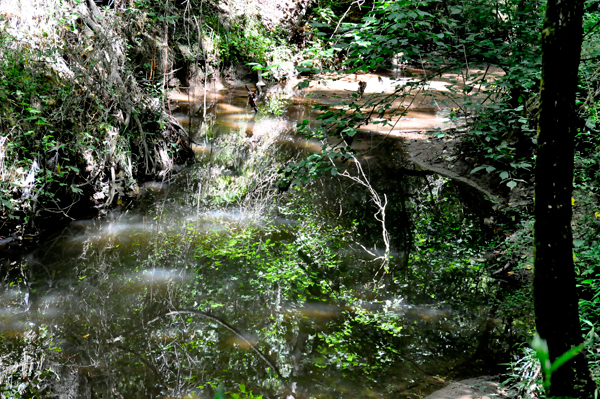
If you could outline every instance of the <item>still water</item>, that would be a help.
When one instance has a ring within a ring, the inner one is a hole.
[[[255,115],[247,106],[244,86],[208,96],[206,119],[201,112],[189,116],[186,98],[173,99],[174,115],[192,132],[196,163],[161,182],[149,182],[140,187],[141,202],[122,205],[100,220],[76,221],[34,252],[4,262],[6,273],[0,293],[2,365],[0,385],[21,392],[32,387],[63,397],[130,398],[213,398],[219,388],[227,397],[418,398],[444,386],[449,378],[477,374],[482,367],[475,356],[489,340],[489,302],[495,291],[482,272],[488,236],[482,230],[478,211],[465,205],[463,198],[474,194],[436,175],[412,176],[401,139],[365,127],[353,145],[359,150],[358,160],[375,191],[387,200],[385,223],[390,239],[388,253],[371,193],[361,184],[342,176],[327,176],[282,194],[275,186],[280,168],[322,148],[320,142],[306,140],[294,133],[297,122],[306,119],[316,124],[312,106],[345,96],[355,83],[348,78],[347,87],[335,82],[300,95],[279,87],[284,112],[279,116]],[[424,102],[407,113],[405,128],[441,126],[448,121],[438,103]],[[357,176],[355,161],[339,163],[340,170]],[[379,85],[389,78],[374,78]]]

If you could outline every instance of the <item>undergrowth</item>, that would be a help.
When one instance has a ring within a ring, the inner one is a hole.
[[[2,204],[0,232],[14,236],[35,235],[50,221],[87,217],[123,199],[136,196],[138,181],[171,173],[174,162],[187,156],[185,133],[165,112],[161,105],[161,91],[149,90],[131,75],[132,66],[124,56],[125,41],[116,31],[124,27],[121,17],[110,10],[100,10],[92,6],[82,14],[73,13],[70,3],[64,3],[46,25],[24,18],[12,24],[0,23],[0,128],[1,134],[0,163]],[[107,18],[112,18],[114,25],[105,27],[100,24]],[[30,31],[18,30],[20,25],[30,24]],[[84,34],[93,30],[94,35]]]

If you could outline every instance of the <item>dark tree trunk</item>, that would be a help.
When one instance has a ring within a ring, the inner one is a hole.
[[[536,168],[534,249],[535,253],[534,297],[537,329],[541,337],[547,340],[551,361],[583,341],[578,310],[578,301],[572,252],[571,207],[574,153],[575,119],[575,95],[582,37],[583,0],[548,0],[542,36],[542,55],[541,110],[538,129],[538,147]],[[550,397],[591,398],[595,387],[590,377],[586,357],[582,353],[552,373]]]

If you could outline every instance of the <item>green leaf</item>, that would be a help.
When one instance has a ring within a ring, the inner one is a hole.
[[[473,174],[479,171],[488,167],[488,165],[482,165],[480,166],[479,166],[473,169],[470,173],[471,174]]]
[[[0,201],[2,204],[2,205],[11,210],[14,210],[14,208],[13,204],[9,201],[2,198]]]
[[[344,133],[350,137],[351,137],[355,136],[357,132],[356,129],[352,128],[347,128],[343,130],[342,133]]]
[[[500,178],[503,180],[507,179],[509,177],[509,173],[506,171],[502,171],[500,174]]]
[[[517,182],[516,182],[512,180],[508,182],[507,181],[507,186],[512,190],[513,188],[517,186]]]
[[[557,370],[557,369],[576,356],[580,353],[584,346],[583,344],[576,347],[570,349],[555,360],[551,365],[551,366],[548,370],[549,373],[551,373]]]
[[[549,353],[548,346],[546,340],[542,339],[536,331],[536,333],[531,344],[532,347],[536,352],[537,357],[540,363],[545,375],[550,368],[551,364],[549,358]]]

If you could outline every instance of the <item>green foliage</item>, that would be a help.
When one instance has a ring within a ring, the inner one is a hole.
[[[262,100],[258,106],[259,114],[269,116],[281,116],[286,113],[291,102],[291,94],[275,93],[268,93]]]
[[[480,113],[479,120],[475,121],[469,131],[469,139],[473,145],[474,156],[484,165],[476,166],[470,173],[475,173],[484,169],[487,173],[494,174],[511,189],[517,186],[517,182],[524,182],[531,174],[534,161],[533,150],[537,142],[534,127],[535,121],[523,116],[523,106],[513,109],[509,106],[501,104],[487,106],[486,110]]]
[[[237,22],[231,30],[224,32],[226,39],[221,41],[219,48],[223,62],[235,64],[249,62],[255,62],[261,64],[270,64],[273,60],[270,55],[279,44],[277,38],[267,31],[261,23],[253,16],[247,16],[246,18]]]
[[[39,50],[28,46],[15,48],[15,39],[4,32],[0,36],[0,114],[0,131],[2,132],[1,165],[3,176],[0,183],[4,216],[15,218],[24,213],[27,220],[35,215],[37,204],[53,209],[62,196],[71,197],[77,201],[81,191],[74,176],[80,172],[80,165],[78,152],[80,147],[76,145],[66,145],[76,143],[80,140],[73,132],[56,123],[58,104],[64,104],[72,94],[70,86],[57,86],[55,77],[42,71],[39,64],[50,49]],[[41,167],[43,173],[36,173]]]
[[[549,350],[546,341],[540,338],[539,334],[536,334],[531,344],[536,353],[536,355],[540,363],[544,379],[543,380],[543,388],[546,394],[549,395],[551,376],[557,369],[576,356],[581,352],[584,346],[583,344],[576,347],[572,348],[557,358],[552,363],[549,359]]]
[[[225,12],[216,3],[199,0],[194,0],[179,4],[175,2],[160,2],[153,0],[139,0],[129,11],[132,22],[144,24],[144,30],[158,37],[162,36],[161,28],[169,27],[169,44],[178,58],[177,62],[200,63],[205,74],[211,74],[210,66],[223,70],[230,67],[250,62],[266,65],[289,62],[297,50],[288,40],[289,32],[277,27],[266,27],[261,19],[259,10],[253,5],[238,1],[232,1],[226,6],[229,12]],[[156,68],[155,61],[148,51],[141,52],[132,48],[131,55],[137,59],[137,67],[140,75],[160,79],[162,75],[151,72]],[[138,34],[134,39],[139,47],[144,47],[144,36]],[[184,53],[180,52],[181,46],[185,47]],[[140,19],[140,13],[146,17]]]
[[[175,128],[165,112],[158,104],[164,92],[153,83],[140,85],[132,75],[133,61],[125,59],[121,51],[125,46],[121,36],[128,13],[117,14],[104,10],[113,22],[105,27],[96,26],[96,35],[84,35],[68,5],[61,4],[46,22],[48,31],[36,36],[34,28],[26,38],[11,36],[9,25],[4,24],[0,33],[0,158],[2,206],[2,220],[11,219],[2,228],[16,234],[14,225],[21,225],[20,232],[35,233],[40,219],[53,220],[78,213],[88,215],[92,209],[110,205],[121,197],[137,195],[136,178],[151,176],[168,167],[169,161],[179,156],[182,142],[178,136],[182,132]],[[123,68],[114,69],[122,60]],[[145,85],[149,90],[140,89]]]
[[[454,300],[464,301],[470,296],[474,307],[488,300],[478,295],[490,295],[488,281],[485,276],[484,260],[481,256],[481,250],[489,244],[473,215],[456,200],[456,187],[451,181],[441,178],[426,182],[416,197],[405,205],[411,217],[411,233],[413,241],[406,270],[415,277],[414,286],[423,297],[436,298],[444,298],[449,304],[453,304]],[[447,287],[455,293],[461,292],[470,293],[470,295],[452,294],[443,287]]]
[[[462,3],[435,1],[377,1],[360,23],[343,23],[329,50],[342,49],[347,53],[346,65],[353,70],[374,70],[380,67],[400,68],[405,63],[425,68],[426,82],[445,72],[456,72],[460,78],[450,80],[448,102],[458,105],[461,113],[470,116],[466,121],[469,128],[469,139],[472,143],[470,156],[477,162],[472,173],[483,170],[494,174],[511,189],[530,176],[535,136],[540,59],[538,34],[541,23],[541,3],[520,1],[493,4],[485,0]],[[311,25],[320,32],[326,32],[332,25],[314,21]],[[485,72],[476,76],[470,71],[475,67],[481,67]],[[394,100],[395,96],[386,98],[388,106]],[[366,103],[361,107],[366,113],[370,104]],[[320,44],[314,49],[324,55]]]
[[[516,359],[514,362],[507,364],[508,368],[503,386],[512,394],[519,398],[538,397],[543,393],[542,382],[541,367],[538,359],[535,350],[528,345],[522,345],[518,347]]]

